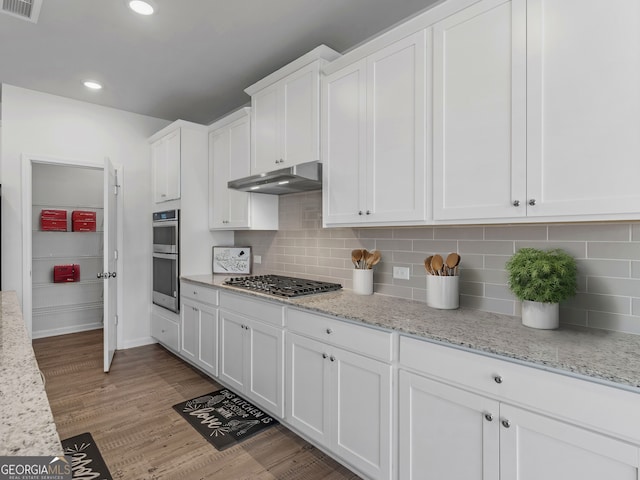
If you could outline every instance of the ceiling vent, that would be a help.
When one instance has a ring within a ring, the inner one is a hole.
[[[1,12],[25,20],[35,23],[37,22],[43,0],[2,0],[2,8]]]

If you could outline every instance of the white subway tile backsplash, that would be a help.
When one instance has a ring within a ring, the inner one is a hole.
[[[252,246],[254,255],[262,255],[262,264],[254,264],[252,272],[303,276],[315,279],[340,283],[347,289],[352,288],[352,273],[351,250],[356,248],[377,249],[382,252],[382,260],[374,269],[374,291],[378,294],[389,295],[426,302],[426,274],[423,263],[427,256],[436,253],[444,255],[454,251],[461,253],[460,274],[460,306],[510,315],[520,315],[520,302],[515,299],[508,288],[505,264],[516,250],[525,246],[544,249],[561,248],[575,257],[578,265],[578,294],[561,305],[561,323],[640,333],[640,222],[624,223],[480,226],[448,226],[373,228],[344,228],[324,229],[320,226],[322,205],[320,191],[280,196],[281,229],[277,232],[241,231],[235,233],[235,244]],[[392,273],[393,265],[410,267],[410,280],[394,279]]]

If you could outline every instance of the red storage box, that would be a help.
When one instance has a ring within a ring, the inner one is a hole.
[[[62,220],[50,219],[41,217],[41,231],[67,231],[67,220]]]
[[[96,232],[96,221],[90,221],[74,220],[72,223],[72,228],[73,232]]]
[[[91,221],[96,222],[96,212],[92,211],[83,211],[77,210],[72,212],[72,221]]]
[[[73,282],[79,281],[80,277],[80,269],[78,264],[69,264],[67,265],[58,265],[54,266],[54,283]]]
[[[64,210],[43,209],[41,212],[41,218],[45,218],[51,220],[67,220],[67,212],[68,211]]]

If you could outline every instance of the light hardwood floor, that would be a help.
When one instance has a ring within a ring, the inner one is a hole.
[[[218,384],[156,344],[116,352],[110,373],[102,373],[102,330],[86,332],[34,340],[33,345],[39,365],[46,379],[46,389],[60,437],[66,438],[85,432],[92,434],[114,478],[130,480],[179,479],[191,480],[206,479],[238,480],[242,479],[315,480],[359,479],[359,477],[281,425],[270,428],[220,453],[171,408],[175,404],[221,388]]]

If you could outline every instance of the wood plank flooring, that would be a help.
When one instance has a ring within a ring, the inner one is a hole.
[[[130,480],[183,479],[189,480],[208,479],[238,480],[243,479],[273,480],[339,480],[360,478],[281,425],[270,428],[220,453],[172,409],[173,404],[217,390],[221,386],[156,344],[116,352],[110,374],[102,373],[102,329],[80,333],[33,340],[33,346],[39,365],[46,379],[46,389],[60,437],[66,438],[85,432],[92,434],[114,478]]]

